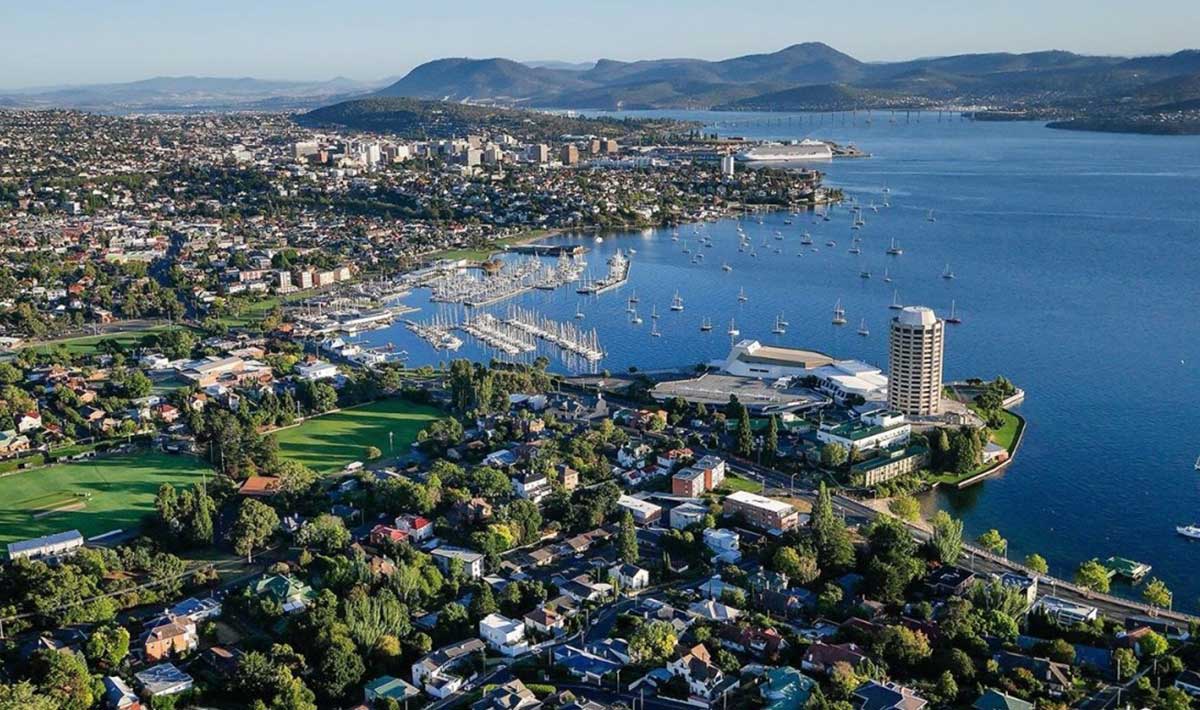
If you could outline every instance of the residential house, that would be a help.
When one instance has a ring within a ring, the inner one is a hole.
[[[697,504],[688,502],[678,505],[671,509],[669,516],[669,523],[671,528],[676,529],[683,529],[695,524],[702,524],[709,512],[707,506]]]
[[[853,643],[833,644],[827,644],[823,642],[818,642],[809,646],[803,655],[801,667],[804,671],[826,674],[830,672],[835,664],[844,662],[855,668],[867,658],[862,648]]]
[[[609,568],[610,578],[616,579],[621,589],[627,591],[634,591],[643,589],[649,585],[650,577],[648,570],[629,563],[620,563]]]
[[[0,432],[0,456],[12,456],[29,450],[31,446],[30,440],[26,435],[19,433],[15,430],[5,430]]]
[[[479,553],[466,549],[449,546],[442,546],[433,550],[431,554],[435,562],[444,573],[449,573],[454,560],[461,561],[463,572],[471,579],[476,579],[482,576],[484,556]]]
[[[530,470],[513,475],[512,482],[515,495],[523,499],[538,503],[552,492],[549,478],[545,474]]]
[[[704,544],[714,553],[714,562],[730,564],[735,564],[741,559],[739,534],[733,530],[720,528],[709,528],[704,530],[703,535]]]
[[[890,682],[882,683],[871,680],[856,689],[851,699],[851,703],[856,710],[920,710],[926,706],[928,702],[906,687]]]
[[[633,468],[640,469],[646,466],[646,461],[653,451],[651,447],[644,443],[638,443],[636,444],[627,444],[618,451],[617,458],[619,465],[625,468]]]
[[[622,494],[619,498],[617,504],[620,508],[630,511],[635,522],[641,525],[649,525],[658,521],[662,514],[662,507],[648,501],[628,495]]]
[[[1034,710],[1034,705],[1029,702],[994,689],[987,689],[972,705],[973,710]]]
[[[477,701],[471,705],[471,710],[535,710],[543,705],[520,679],[513,679],[507,683],[495,687],[488,691]]]
[[[736,652],[746,654],[765,661],[774,661],[778,659],[781,650],[786,647],[786,643],[782,636],[774,629],[751,626],[726,625],[719,628],[717,635],[723,647]]]
[[[594,582],[586,575],[579,575],[558,585],[561,592],[575,601],[581,603],[589,601],[597,601],[607,598],[613,591],[612,585],[605,583]]]
[[[544,635],[559,636],[565,633],[565,624],[566,618],[562,615],[547,607],[541,607],[526,614],[523,619],[526,629]]]
[[[681,653],[681,655],[667,665],[668,672],[677,677],[683,678],[688,684],[690,697],[706,702],[710,702],[730,691],[738,685],[737,677],[728,677],[713,663],[710,653],[702,643],[697,645]]]
[[[84,545],[84,538],[77,529],[7,544],[9,560],[15,560],[20,558],[35,559],[58,557],[74,553]]]
[[[242,484],[239,488],[239,495],[251,497],[267,498],[275,496],[282,492],[283,481],[280,477],[268,476],[250,475]]]
[[[816,681],[790,666],[770,668],[764,674],[762,683],[759,688],[759,692],[765,704],[763,710],[803,710],[817,685]]]
[[[478,627],[480,636],[490,647],[506,656],[517,656],[529,652],[529,646],[525,639],[525,625],[520,621],[514,620],[497,613],[492,613],[479,621]]]
[[[553,654],[555,664],[572,676],[581,680],[586,683],[599,685],[605,677],[622,669],[622,662],[593,653],[588,650],[567,644],[554,647]]]
[[[1099,616],[1099,608],[1048,595],[1038,598],[1033,607],[1034,610],[1047,615],[1058,623],[1065,626],[1071,626],[1075,624],[1093,621]]]
[[[934,596],[942,598],[958,597],[964,595],[977,580],[973,572],[954,565],[943,565],[931,571],[924,579],[924,583]]]
[[[1191,670],[1187,670],[1180,674],[1174,682],[1174,686],[1195,698],[1200,698],[1200,673]]]
[[[370,704],[382,701],[393,700],[401,704],[410,699],[414,698],[420,694],[420,690],[414,686],[401,679],[385,675],[374,679],[364,686],[364,702]]]
[[[1043,686],[1052,695],[1060,695],[1072,686],[1070,666],[1043,658],[1037,658],[1011,652],[1000,652],[994,656],[1001,672],[1007,674],[1019,669],[1024,669],[1030,672]]]
[[[141,687],[144,694],[153,697],[157,697],[181,693],[191,689],[193,685],[192,677],[178,668],[173,664],[168,662],[153,666],[135,674],[136,679]]]
[[[690,614],[706,621],[715,622],[728,622],[736,620],[743,612],[724,603],[710,599],[694,602],[687,607]]]
[[[736,491],[725,498],[723,502],[723,513],[727,516],[740,517],[753,526],[766,531],[787,531],[800,525],[800,514],[791,504],[745,491]]]
[[[427,694],[440,699],[444,698],[458,691],[468,679],[474,677],[474,672],[465,667],[473,654],[482,653],[487,646],[480,639],[472,638],[437,649],[423,657],[413,664],[411,671],[413,684],[423,688]]]
[[[308,585],[289,575],[272,574],[262,576],[253,584],[252,591],[257,596],[266,596],[280,606],[284,613],[289,614],[303,610],[316,596],[314,590]]]
[[[103,697],[105,706],[109,710],[141,710],[142,706],[138,697],[121,677],[115,676],[107,676],[103,679],[104,693]]]
[[[143,640],[143,646],[146,658],[150,661],[160,661],[168,657],[184,655],[198,646],[199,640],[195,623],[190,618],[182,617],[172,617],[165,623],[158,624],[149,630]]]
[[[416,543],[421,543],[433,537],[434,529],[432,521],[422,516],[406,514],[397,517],[395,520],[395,527],[407,534],[410,541]]]

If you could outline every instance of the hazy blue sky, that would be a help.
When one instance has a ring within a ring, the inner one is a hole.
[[[504,56],[517,59],[585,61],[603,57],[622,59],[686,56],[712,59],[777,49],[800,41],[822,41],[863,60],[886,60],[979,51],[1063,49],[1086,53],[1121,54],[1165,53],[1200,45],[1200,0],[887,0],[838,0],[826,4],[778,0],[447,0],[415,3],[408,0],[203,0],[0,0],[0,87],[135,80],[160,75],[248,76],[288,79],[322,79],[340,75],[369,80],[402,73],[425,60],[447,56]]]

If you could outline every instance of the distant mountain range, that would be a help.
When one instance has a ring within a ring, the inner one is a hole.
[[[1134,131],[1155,123],[1161,132],[1177,132],[1180,125],[1200,124],[1200,95],[1200,50],[1187,50],[1168,55],[1131,58],[1081,55],[1065,51],[969,54],[881,63],[866,63],[822,43],[809,42],[768,53],[746,55],[718,61],[683,58],[630,61],[601,59],[593,63],[456,58],[437,59],[416,67],[398,80],[363,82],[342,78],[316,82],[272,81],[248,78],[162,77],[129,83],[0,91],[0,107],[63,107],[97,111],[307,109],[374,95],[539,108],[586,109],[696,109],[790,111],[824,111],[873,108],[984,107],[995,110],[990,117],[1040,118],[1060,121],[1059,127],[1082,127],[1081,119],[1102,120],[1108,131],[1128,121]]]
[[[178,77],[157,77],[133,82],[37,88],[20,90],[0,91],[0,106],[20,108],[67,108],[98,111],[213,110],[238,110],[247,109],[276,110],[317,107],[342,98],[365,95],[394,81],[363,82],[340,77],[325,81],[278,81],[249,78],[232,78],[182,76]]]
[[[454,58],[434,60],[415,68],[400,80],[379,90],[376,95],[568,109],[700,109],[777,111],[950,106],[986,106],[1036,117],[1061,118],[1102,113],[1138,114],[1166,106],[1195,108],[1200,99],[1200,51],[1186,50],[1170,55],[1134,58],[1080,55],[1065,51],[971,54],[869,64],[821,43],[803,43],[771,53],[747,55],[724,60],[666,59],[625,62],[603,59],[590,66],[559,66],[552,62],[522,63],[502,58],[480,59]]]

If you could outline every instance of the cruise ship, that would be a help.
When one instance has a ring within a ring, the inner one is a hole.
[[[816,140],[806,139],[798,142],[782,143],[769,143],[761,144],[735,154],[736,159],[743,162],[774,162],[820,160],[828,160],[832,158],[832,150],[828,143]]]

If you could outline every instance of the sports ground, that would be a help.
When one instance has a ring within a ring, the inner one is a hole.
[[[75,529],[89,537],[115,530],[127,530],[137,527],[146,515],[153,512],[157,490],[164,483],[179,485],[200,481],[205,464],[192,456],[175,456],[155,451],[138,451],[83,461],[56,465],[16,473],[0,478],[0,546],[19,540]]]
[[[399,399],[387,399],[306,420],[300,425],[277,431],[281,456],[300,462],[316,471],[324,473],[339,471],[352,461],[363,461],[367,446],[376,446],[385,457],[398,456],[407,453],[418,432],[442,414],[437,409]],[[393,434],[389,451],[389,431]]]

